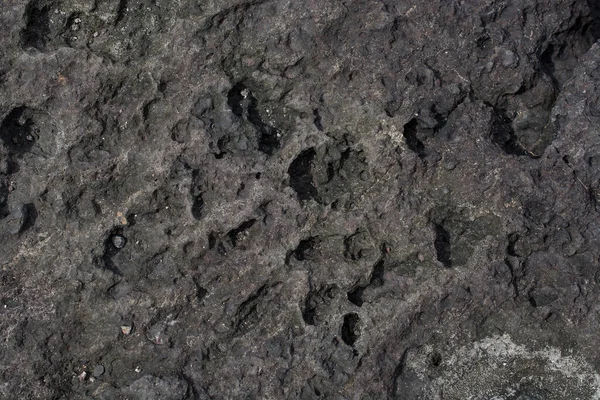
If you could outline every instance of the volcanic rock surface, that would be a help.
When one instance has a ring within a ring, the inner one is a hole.
[[[270,399],[529,400],[600,399],[600,3],[593,0],[2,0],[0,7],[0,399]]]

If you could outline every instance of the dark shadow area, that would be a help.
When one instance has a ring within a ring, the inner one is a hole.
[[[278,129],[264,122],[259,112],[258,100],[252,94],[248,88],[242,83],[238,83],[228,92],[227,103],[231,109],[234,115],[240,118],[244,118],[256,128],[259,134],[258,139],[258,150],[268,155],[272,155],[281,145],[280,140],[281,134]]]
[[[588,0],[588,4],[590,8],[592,21],[589,27],[589,31],[594,40],[596,41],[600,39],[600,1],[596,0]]]
[[[233,336],[235,337],[239,337],[251,331],[258,323],[260,319],[258,311],[258,306],[268,293],[269,291],[269,286],[265,285],[261,287],[239,306],[236,313]]]
[[[424,158],[426,156],[424,143],[418,139],[417,134],[418,122],[416,118],[414,118],[404,125],[403,135],[410,150],[416,153],[420,158]]]
[[[21,41],[23,49],[34,48],[40,51],[44,51],[47,43],[47,37],[50,33],[50,26],[49,28],[50,19],[49,15],[50,11],[50,4],[46,4],[46,1],[31,1],[27,6],[25,10],[24,18],[26,22],[25,26],[21,32]]]
[[[302,311],[302,315],[304,322],[308,325],[317,325],[318,309],[321,305],[327,305],[335,298],[338,288],[336,285],[326,285],[317,289],[313,289],[307,294]]]
[[[19,233],[23,233],[30,229],[34,226],[37,219],[38,215],[37,209],[33,203],[28,203],[23,206],[23,224]]]
[[[290,177],[290,186],[295,190],[298,195],[299,199],[303,201],[313,199],[317,199],[318,195],[313,179],[311,171],[312,169],[312,163],[316,155],[316,152],[314,148],[310,148],[303,151],[293,160],[288,169],[288,173]]]
[[[435,241],[434,246],[436,250],[437,258],[444,266],[448,268],[452,267],[451,252],[450,235],[448,231],[440,224],[435,224]]]
[[[103,268],[108,270],[119,276],[123,276],[123,274],[119,268],[115,264],[112,259],[115,256],[125,247],[127,243],[127,239],[123,236],[123,232],[121,228],[116,228],[109,234],[104,243],[104,251],[102,257],[102,264]]]
[[[200,220],[202,218],[204,205],[203,195],[201,182],[200,171],[194,170],[192,173],[192,184],[190,190],[190,194],[192,202],[191,211],[192,215],[196,220]]]
[[[8,209],[8,199],[9,193],[7,181],[6,183],[3,178],[1,179],[0,180],[0,220],[6,218],[10,213]]]
[[[293,253],[295,258],[299,261],[309,260],[313,258],[315,252],[315,248],[320,242],[317,237],[309,237],[309,238],[301,240],[297,247]]]
[[[365,285],[356,286],[351,290],[347,293],[347,297],[350,302],[359,307],[360,307],[364,304],[363,295],[366,289],[370,287],[372,288],[381,287],[384,282],[384,274],[385,270],[384,265],[384,261],[380,259],[375,265],[371,274],[369,283]]]
[[[520,156],[529,156],[533,158],[540,158],[536,156],[528,152],[519,142],[517,135],[516,135],[512,125],[512,121],[508,116],[505,109],[494,107],[493,109],[490,134],[493,142],[499,146],[506,154]]]
[[[37,136],[34,131],[34,124],[32,120],[27,114],[27,107],[17,107],[12,110],[4,119],[0,125],[0,138],[5,144],[11,154],[21,154],[30,151],[37,140]]]
[[[349,346],[353,346],[360,336],[360,332],[359,325],[360,319],[357,313],[350,313],[345,315],[341,331],[342,340]]]

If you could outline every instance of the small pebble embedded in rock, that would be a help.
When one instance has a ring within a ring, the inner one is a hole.
[[[103,375],[105,371],[105,369],[103,365],[96,365],[94,368],[93,372],[93,376],[97,378]]]
[[[113,235],[111,239],[111,241],[114,247],[118,249],[121,249],[125,247],[127,241],[126,238],[120,235]]]

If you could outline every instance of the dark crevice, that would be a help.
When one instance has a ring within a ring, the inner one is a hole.
[[[335,285],[327,285],[321,287],[317,290],[311,290],[306,297],[302,310],[302,315],[304,322],[308,325],[317,325],[318,308],[324,304],[329,304],[336,295],[338,287]]]
[[[540,66],[540,70],[551,78],[556,87],[558,84],[554,75],[555,69],[555,65],[553,60],[554,52],[554,46],[551,42],[546,48],[540,55],[539,58]]]
[[[187,392],[185,396],[187,396],[184,398],[188,399],[199,400],[200,396],[197,388],[195,384],[194,380],[184,373],[183,374],[182,372],[181,377],[187,384]]]
[[[116,25],[123,20],[126,14],[128,6],[128,0],[119,0],[119,3],[117,11],[117,16],[115,20],[115,25]]]
[[[203,194],[203,189],[201,183],[201,178],[200,171],[194,170],[192,173],[192,182],[190,190],[191,204],[191,211],[192,215],[196,220],[200,220],[202,218],[204,205]]]
[[[50,33],[50,20],[49,16],[50,10],[50,5],[43,3],[45,2],[35,0],[37,1],[31,1],[26,7],[24,16],[26,21],[25,26],[21,32],[21,37],[22,47],[26,49],[32,47],[40,51],[44,51],[47,43],[47,38]]]
[[[416,118],[414,118],[404,125],[403,135],[410,150],[416,153],[420,158],[424,158],[426,156],[424,143],[418,139],[417,134],[418,122]]]
[[[379,287],[383,286],[384,282],[384,272],[385,274],[384,262],[385,261],[381,260],[374,266],[370,279],[370,285],[373,287]]]
[[[360,286],[355,288],[348,292],[347,296],[349,301],[353,304],[361,308],[364,302],[363,298],[363,294],[366,288],[366,286]]]
[[[0,176],[0,220],[6,218],[10,213],[8,207],[8,200],[9,192],[8,185],[4,178]]]
[[[591,23],[588,30],[594,41],[600,40],[600,3],[596,0],[588,0],[588,4],[590,8],[591,14]]]
[[[208,241],[209,249],[214,249],[217,243],[217,234],[214,232],[210,232],[208,237]]]
[[[448,231],[440,224],[435,224],[435,241],[434,245],[436,252],[437,256],[437,260],[441,262],[446,268],[452,267],[451,252],[450,235]]]
[[[208,294],[209,293],[207,289],[200,285],[199,278],[194,276],[193,281],[196,288],[196,297],[200,303]]]
[[[214,157],[217,159],[222,159],[227,152],[225,151],[226,143],[227,145],[227,141],[225,138],[221,138],[217,140],[217,145],[218,153],[214,153]]]
[[[509,256],[513,256],[518,257],[518,255],[516,252],[515,246],[520,237],[517,233],[511,233],[508,238],[507,253]]]
[[[309,238],[301,240],[297,247],[293,252],[295,258],[299,261],[309,260],[314,257],[316,248],[321,241],[316,237],[309,237]]]
[[[436,368],[440,366],[442,362],[442,354],[437,351],[433,351],[431,355],[431,365]]]
[[[398,364],[394,370],[393,377],[393,383],[390,391],[391,397],[395,399],[401,397],[398,397],[404,393],[399,393],[400,384],[402,380],[402,376],[404,372],[406,367],[406,363],[409,349],[405,349],[398,363]]]
[[[316,304],[312,304],[313,302],[312,300],[309,296],[305,301],[305,305],[303,311],[302,310],[302,315],[304,322],[308,325],[315,325],[316,309]]]
[[[517,277],[515,273],[515,268],[512,263],[510,259],[508,257],[504,259],[504,263],[508,269],[508,270],[510,274],[510,279],[509,284],[512,286],[513,290],[513,294],[515,298],[518,297],[520,292]]]
[[[23,219],[23,223],[19,232],[19,233],[23,233],[28,230],[32,228],[35,224],[38,214],[36,207],[33,203],[29,203],[22,206]]]
[[[356,306],[361,307],[364,303],[363,295],[366,289],[370,287],[374,288],[383,286],[384,280],[384,261],[380,259],[375,265],[371,274],[369,283],[365,285],[360,285],[355,287],[347,293],[347,297],[350,302]]]
[[[588,0],[588,4],[590,12],[589,15],[582,16],[578,16],[573,23],[568,29],[558,32],[549,38],[544,47],[540,49],[538,56],[541,71],[551,78],[555,88],[559,90],[562,86],[570,77],[573,69],[576,65],[576,60],[588,51],[593,44],[600,38],[600,2],[593,0]]]
[[[115,228],[107,237],[104,243],[104,251],[102,257],[102,264],[103,268],[108,270],[119,276],[123,276],[123,274],[116,264],[111,260],[124,248],[128,240],[123,236],[123,232],[122,228]],[[122,243],[117,246],[114,244],[116,243],[115,238],[120,239]]]
[[[238,307],[236,314],[234,325],[234,337],[244,335],[255,327],[258,323],[260,319],[258,312],[258,305],[268,293],[270,286],[267,285],[263,285]]]
[[[192,215],[196,220],[200,220],[202,216],[202,211],[204,206],[204,202],[201,194],[193,199],[191,210]]]
[[[314,148],[310,148],[303,151],[293,160],[288,169],[288,173],[290,177],[290,185],[295,191],[301,201],[319,198],[313,179],[312,172],[312,163],[316,155],[316,152]]]
[[[228,98],[227,103],[231,109],[234,115],[240,118],[244,116],[244,108],[243,104],[246,98],[245,94],[248,89],[241,83],[237,83],[228,93]]]
[[[314,109],[313,112],[314,119],[313,121],[315,125],[319,131],[323,131],[324,129],[322,123],[322,118],[319,113],[319,111],[318,109]]]
[[[349,159],[352,153],[352,149],[348,148],[346,148],[341,154],[341,156],[339,162],[339,170],[341,170],[343,169],[345,164]]]
[[[240,118],[244,118],[254,126],[259,133],[258,142],[258,150],[268,155],[272,155],[281,145],[280,141],[281,133],[278,129],[264,122],[259,112],[258,100],[252,94],[248,88],[242,83],[237,83],[228,93],[228,98],[227,103],[231,109],[234,115]]]
[[[17,107],[12,110],[4,119],[0,125],[0,138],[8,148],[11,154],[22,154],[30,151],[38,138],[34,122],[29,115],[29,111],[27,107]]]
[[[355,313],[348,313],[344,317],[341,333],[342,339],[347,345],[352,346],[356,343],[360,336],[360,326],[359,328],[360,317]]]
[[[491,135],[492,141],[500,147],[506,154],[520,156],[529,156],[532,158],[538,158],[540,157],[529,152],[521,145],[512,125],[512,121],[508,116],[505,109],[502,109],[497,107],[493,107],[491,126]]]

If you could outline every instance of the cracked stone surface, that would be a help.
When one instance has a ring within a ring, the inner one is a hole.
[[[4,0],[0,8],[0,399],[268,399],[529,400],[600,399],[600,65],[600,4],[594,0],[205,0]]]

